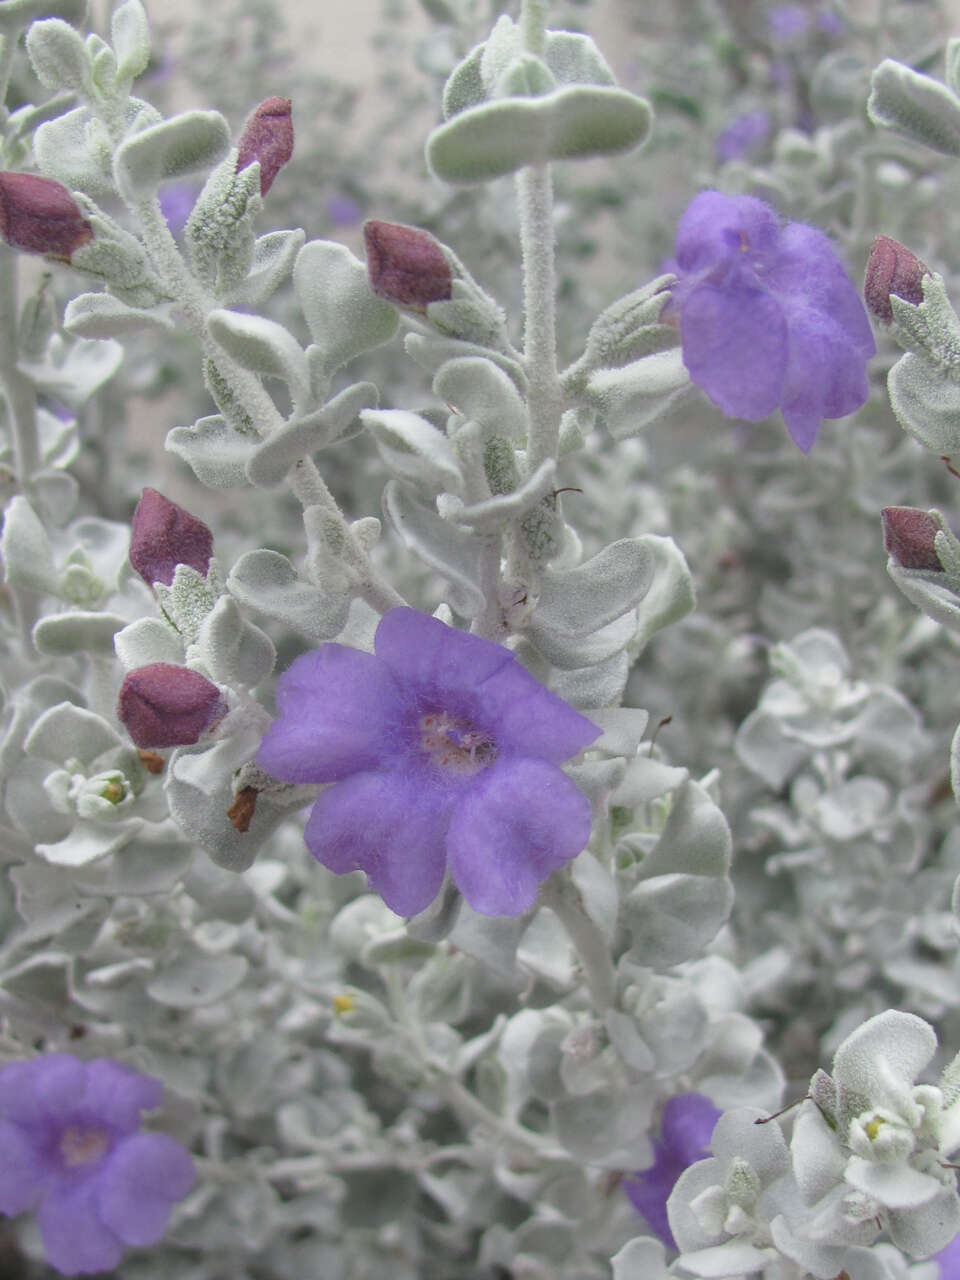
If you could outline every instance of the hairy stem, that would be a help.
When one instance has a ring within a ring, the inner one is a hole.
[[[552,910],[563,926],[577,954],[597,1012],[601,1013],[614,1006],[616,993],[616,977],[608,943],[598,927],[585,911],[579,894],[565,870],[554,875],[540,890],[540,904]]]

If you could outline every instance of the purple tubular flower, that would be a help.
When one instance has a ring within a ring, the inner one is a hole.
[[[218,687],[197,671],[159,661],[129,672],[122,683],[118,700],[117,714],[137,748],[150,749],[194,744],[223,717],[227,709]]]
[[[203,522],[152,488],[145,488],[132,519],[129,559],[133,567],[150,587],[159,582],[168,586],[172,584],[177,564],[186,564],[205,577],[208,571],[213,549],[213,534]]]
[[[106,1058],[83,1062],[68,1054],[49,1054],[0,1069],[0,1214],[15,1215],[34,1209],[48,1262],[63,1275],[81,1275],[115,1269],[127,1247],[154,1244],[165,1234],[172,1205],[188,1193],[196,1179],[192,1158],[178,1142],[163,1133],[139,1133],[141,1112],[156,1108],[162,1100],[162,1083]]]
[[[452,274],[450,265],[438,241],[427,232],[417,228],[368,219],[363,228],[371,288],[376,295],[394,304],[424,310],[430,302],[449,300],[452,295]]]
[[[889,507],[881,510],[885,548],[896,564],[902,568],[925,570],[940,573],[943,569],[936,551],[935,538],[941,527],[927,511],[905,507]]]
[[[960,1273],[960,1234],[958,1234],[946,1247],[934,1255],[934,1259],[939,1265],[939,1272],[940,1280],[956,1280]]]
[[[0,237],[12,247],[25,252],[43,254],[69,261],[74,251],[94,238],[92,226],[82,215],[70,192],[59,182],[37,175],[0,171]]]
[[[290,98],[272,97],[265,100],[251,113],[246,122],[238,144],[237,173],[255,162],[260,163],[260,192],[262,197],[266,196],[280,170],[290,159],[293,153],[294,135],[292,120],[292,104]]]
[[[769,10],[767,17],[771,35],[776,41],[786,44],[793,43],[806,35],[810,24],[810,16],[804,6],[799,4],[785,4],[775,6]]]
[[[383,616],[376,633],[374,655],[330,643],[297,659],[278,682],[279,717],[263,739],[257,763],[280,781],[333,783],[317,798],[304,837],[316,860],[338,874],[362,869],[390,909],[408,917],[426,908],[439,891],[447,868],[472,909],[487,915],[520,915],[534,904],[540,883],[585,848],[592,823],[587,799],[558,766],[595,741],[601,730],[540,684],[504,647],[456,630],[412,609],[397,608]]]
[[[720,1112],[706,1096],[696,1093],[673,1096],[664,1106],[660,1137],[653,1142],[655,1155],[653,1166],[624,1179],[622,1185],[632,1203],[642,1215],[653,1232],[669,1247],[677,1248],[669,1226],[666,1207],[667,1201],[680,1174],[690,1165],[710,1155],[709,1143]]]
[[[758,422],[780,407],[791,436],[804,453],[810,450],[821,419],[845,416],[863,405],[868,395],[866,363],[876,350],[865,308],[825,233],[795,221],[781,226],[774,210],[757,198],[706,191],[697,195],[680,219],[676,241],[676,262],[669,267],[679,276],[664,314],[679,315],[684,363],[692,379],[727,416]]]
[[[749,153],[755,146],[769,135],[771,128],[770,114],[759,108],[738,116],[717,138],[715,144],[715,155],[719,163],[739,158]]]

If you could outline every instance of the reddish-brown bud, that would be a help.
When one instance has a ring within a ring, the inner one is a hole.
[[[82,215],[70,192],[58,182],[38,175],[0,171],[0,236],[12,247],[26,252],[43,254],[69,261],[73,252],[93,238],[92,226]]]
[[[942,566],[935,550],[935,537],[940,528],[938,522],[924,510],[905,507],[887,507],[881,513],[886,550],[896,564],[905,569],[916,569],[942,572]]]
[[[131,527],[130,562],[149,586],[158,582],[168,586],[172,584],[177,564],[186,564],[206,577],[213,549],[213,534],[203,522],[152,488],[145,488],[133,516]]]
[[[371,289],[376,295],[396,305],[424,309],[430,302],[450,300],[452,292],[452,274],[449,262],[439,242],[427,232],[417,228],[369,219],[363,227]]]
[[[891,294],[917,306],[924,301],[921,279],[931,271],[912,251],[890,237],[879,235],[875,239],[868,259],[864,283],[864,295],[869,310],[885,324],[891,324],[893,317]]]
[[[166,663],[154,663],[130,672],[123,681],[119,695],[117,713],[137,748],[152,749],[195,744],[203,734],[222,719],[227,709],[219,689],[203,675],[190,669]]]
[[[258,161],[260,166],[260,196],[266,196],[280,170],[292,157],[294,142],[294,133],[291,114],[292,104],[290,98],[272,97],[263,101],[251,114],[245,123],[238,145],[237,173]]]

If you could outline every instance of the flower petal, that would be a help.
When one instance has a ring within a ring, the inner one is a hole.
[[[50,1054],[21,1062],[12,1063],[0,1071],[0,1115],[24,1125],[62,1122],[73,1114],[86,1086],[85,1064],[68,1054]]]
[[[143,1075],[121,1063],[105,1059],[97,1059],[86,1062],[86,1088],[79,1105],[83,1113],[111,1127],[119,1133],[132,1133],[140,1126],[140,1112],[158,1107],[163,1099],[163,1085],[159,1080]]]
[[[136,1135],[120,1143],[97,1178],[97,1202],[101,1221],[127,1245],[147,1245],[155,1243],[166,1232],[172,1204],[187,1194],[194,1184],[196,1177],[193,1161],[185,1149],[170,1136],[160,1133],[145,1133]]]
[[[513,658],[482,684],[477,692],[478,721],[496,741],[499,747],[526,756],[534,756],[558,764],[572,758],[601,735],[601,730],[562,699],[550,692]]]
[[[689,1093],[674,1096],[667,1101],[663,1109],[662,1132],[664,1140],[682,1161],[684,1167],[710,1154],[709,1147],[711,1137],[721,1112],[706,1095]]]
[[[692,379],[726,415],[759,422],[780,406],[788,357],[787,323],[780,305],[772,295],[749,283],[743,276],[735,275],[719,287],[706,281],[691,290],[682,308],[681,328],[684,363]]]
[[[280,714],[263,739],[257,760],[260,766],[275,777],[290,782],[330,782],[373,767],[390,754],[391,730],[402,716],[403,701],[399,687],[385,664],[373,655],[336,644],[327,644],[298,658],[280,678],[277,690],[277,703]]]
[[[774,211],[762,201],[750,196],[732,197],[716,191],[709,190],[697,194],[679,220],[676,238],[676,261],[683,273],[699,271],[740,254],[741,250],[748,245],[755,252],[764,252],[775,243],[778,231],[778,220]]]
[[[485,915],[519,916],[534,904],[540,883],[584,848],[590,836],[591,818],[588,800],[562,771],[542,760],[523,758],[500,762],[475,778],[454,807],[447,838],[447,853],[450,872],[472,909]]]
[[[436,619],[412,609],[398,607],[384,615],[377,629],[375,640],[375,654],[389,667],[403,687],[411,686],[431,696],[438,696],[451,689],[461,695],[487,680],[502,667],[513,660],[512,654],[502,646],[447,626]]]
[[[430,904],[440,889],[445,871],[444,842],[453,795],[437,788],[430,792],[421,773],[408,776],[398,773],[361,773],[337,783],[320,794],[305,829],[305,840],[313,856],[330,870],[340,874],[362,869],[389,908],[401,916],[412,916]]]
[[[30,1135],[17,1124],[0,1122],[0,1209],[0,1213],[13,1216],[33,1207],[41,1195],[45,1184],[54,1171],[52,1163],[44,1160],[41,1145],[36,1141],[31,1141]]]
[[[54,1187],[43,1201],[37,1213],[37,1221],[48,1262],[64,1275],[88,1274],[112,1270],[121,1260],[125,1245],[98,1217],[96,1205],[97,1180],[92,1177]]]
[[[804,308],[793,308],[788,312],[790,353],[783,394],[782,412],[791,435],[804,453],[810,449],[821,418],[841,417],[858,409],[868,398],[868,386],[864,362],[846,338],[845,331],[828,317]]]

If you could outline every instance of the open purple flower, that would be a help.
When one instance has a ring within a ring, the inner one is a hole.
[[[172,1205],[188,1193],[196,1179],[192,1159],[181,1145],[164,1133],[139,1133],[141,1112],[158,1107],[163,1093],[162,1083],[111,1060],[99,1059],[83,1062],[67,1054],[49,1054],[0,1069],[0,1212],[11,1216],[34,1209],[49,1264],[65,1276],[113,1270],[127,1247],[153,1244],[165,1234]]]
[[[277,698],[280,715],[263,740],[257,763],[276,778],[297,783],[333,783],[318,797],[305,831],[306,844],[321,863],[338,874],[362,869],[391,910],[408,917],[424,909],[436,897],[447,869],[472,908],[484,914],[518,916],[533,905],[541,882],[585,848],[592,824],[587,799],[558,766],[593,742],[601,730],[536,681],[503,646],[456,630],[409,608],[387,612],[377,628],[374,655],[331,643],[298,658],[279,680]]]
[[[707,1097],[697,1093],[673,1096],[664,1106],[661,1127],[661,1137],[653,1140],[655,1156],[652,1167],[624,1179],[622,1186],[653,1232],[669,1247],[677,1248],[668,1221],[666,1204],[677,1180],[688,1166],[710,1155],[710,1138],[721,1113]]]
[[[675,262],[668,267],[678,275],[666,313],[679,316],[684,363],[692,379],[727,416],[759,422],[780,407],[791,436],[804,453],[810,450],[821,419],[840,417],[857,410],[867,399],[866,363],[876,350],[865,308],[826,234],[797,221],[781,225],[774,210],[757,198],[704,191],[693,200],[679,221]]]

